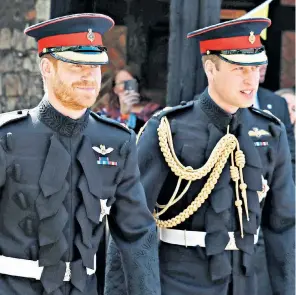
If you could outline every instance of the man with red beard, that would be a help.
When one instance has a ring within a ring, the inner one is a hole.
[[[97,14],[79,14],[54,19],[26,28],[25,33],[38,41],[38,50],[40,58],[40,69],[44,82],[45,96],[35,109],[17,111],[1,115],[0,120],[1,141],[0,146],[0,184],[1,188],[0,207],[0,295],[98,295],[96,276],[95,255],[103,235],[107,214],[111,233],[121,253],[129,294],[134,295],[160,294],[160,286],[158,268],[157,239],[155,222],[147,206],[143,188],[140,183],[135,140],[135,134],[118,123],[92,113],[89,108],[93,105],[100,89],[101,77],[101,65],[108,62],[107,50],[102,44],[102,35],[113,27],[114,23],[108,16]]]

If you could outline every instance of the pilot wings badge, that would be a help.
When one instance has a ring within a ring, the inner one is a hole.
[[[263,129],[260,129],[256,127],[252,127],[254,128],[251,130],[249,130],[248,135],[251,137],[255,137],[259,138],[263,136],[271,136],[271,134],[267,131]]]
[[[112,147],[106,148],[105,145],[100,145],[99,147],[93,146],[93,150],[100,154],[99,158],[97,162],[98,165],[111,166],[116,166],[119,164],[115,161],[111,161],[106,155],[110,154],[110,153],[115,150]]]
[[[111,153],[111,152],[115,150],[112,147],[106,148],[105,145],[101,145],[98,147],[94,146],[92,147],[94,151],[95,150],[98,153],[102,155],[106,155]]]

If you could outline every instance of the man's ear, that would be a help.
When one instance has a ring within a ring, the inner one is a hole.
[[[49,77],[55,72],[55,68],[53,62],[48,58],[45,57],[40,60],[39,68],[40,66],[40,71],[43,77],[45,78]]]
[[[204,69],[207,77],[209,81],[212,81],[215,73],[217,71],[216,66],[211,60],[206,60],[204,65]]]

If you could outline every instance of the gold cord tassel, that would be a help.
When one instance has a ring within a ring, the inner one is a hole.
[[[238,169],[234,164],[234,156],[232,151],[231,156],[231,163],[230,172],[232,180],[235,182],[235,187],[236,197],[235,206],[237,207],[240,225],[241,236],[243,239],[244,235],[243,228],[242,209],[242,202],[239,197],[239,183],[238,183],[240,178]]]
[[[174,193],[167,205],[157,205],[158,208],[163,209],[159,212],[154,212],[154,217],[158,227],[171,228],[183,222],[196,212],[208,198],[211,192],[214,188],[223,170],[232,151],[234,151],[237,145],[237,141],[234,135],[228,134],[221,138],[213,150],[209,158],[203,167],[196,169],[184,166],[178,159],[176,154],[175,154],[172,135],[169,122],[167,118],[163,117],[158,129],[159,145],[164,158],[171,170],[179,179]],[[176,216],[168,220],[160,220],[159,217],[161,215],[168,209],[182,198],[189,188],[192,182],[201,179],[210,173],[208,180],[200,192],[189,206]],[[183,192],[177,197],[176,197],[180,187],[180,180],[187,180],[188,183]]]
[[[245,210],[247,219],[249,221],[248,203],[247,199],[247,195],[246,191],[247,187],[246,183],[244,183],[243,174],[242,168],[243,169],[245,165],[245,156],[243,152],[239,149],[239,143],[238,145],[238,149],[236,152],[235,156],[236,166],[239,167],[240,177],[241,182],[239,187],[240,187],[241,192],[244,203]]]
[[[232,150],[231,159],[232,164],[230,168],[231,177],[235,183],[236,187],[236,200],[235,204],[237,208],[239,217],[241,236],[243,239],[244,235],[243,228],[242,207],[242,202],[239,197],[239,189],[237,188],[240,188],[241,192],[247,219],[249,221],[248,203],[247,198],[247,194],[246,192],[247,186],[244,182],[242,169],[244,168],[245,164],[245,157],[244,152],[240,150],[240,146],[238,141],[236,139],[237,143],[237,150],[235,154],[235,161],[236,167],[234,164],[234,154]],[[227,134],[229,131],[229,127],[228,125]],[[240,179],[241,182],[239,186],[238,184]]]
[[[243,174],[242,170],[245,165],[245,157],[243,153],[239,148],[239,143],[235,136],[229,133],[229,125],[227,130],[227,134],[221,138],[215,147],[206,163],[201,168],[195,169],[191,167],[185,167],[179,160],[175,152],[169,121],[166,117],[163,117],[158,128],[159,146],[166,162],[173,173],[179,178],[173,195],[167,205],[157,205],[161,212],[154,212],[154,216],[157,226],[161,228],[172,228],[183,222],[195,213],[209,197],[212,191],[217,183],[226,164],[230,156],[232,161],[230,169],[232,179],[235,183],[236,197],[235,204],[237,208],[239,217],[241,236],[243,239],[244,235],[243,230],[242,203],[239,196],[239,189],[241,189],[244,205],[247,217],[249,221],[246,191],[247,187],[243,179]],[[202,178],[209,174],[209,176],[203,188],[188,207],[173,218],[166,220],[160,220],[159,217],[167,211],[172,206],[182,199],[185,194],[188,190],[192,182]],[[188,183],[182,192],[178,195],[182,179],[188,181]],[[235,164],[234,161],[234,150],[237,149],[235,156]],[[239,179],[241,182],[239,186]]]

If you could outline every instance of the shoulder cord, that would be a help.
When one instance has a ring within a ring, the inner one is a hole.
[[[235,136],[228,131],[218,142],[204,166],[198,169],[194,169],[190,166],[186,167],[179,161],[175,153],[174,149],[172,136],[169,122],[167,118],[163,116],[158,129],[159,145],[165,160],[173,173],[179,177],[175,191],[167,204],[163,205],[156,204],[157,207],[162,210],[153,214],[158,227],[171,228],[183,222],[197,211],[209,196],[215,186],[230,155],[231,155],[231,166],[230,168],[232,180],[236,183],[236,200],[235,204],[237,208],[240,222],[241,235],[243,238],[242,205],[239,195],[239,187],[241,191],[247,217],[249,221],[246,191],[247,185],[244,183],[242,170],[245,165],[245,155],[240,149],[239,143]],[[202,178],[208,174],[210,171],[211,173],[206,183],[198,195],[188,207],[175,217],[164,221],[158,218],[163,214],[172,206],[182,199],[182,198],[188,190],[192,182]],[[179,196],[177,196],[182,180],[186,180],[189,182]],[[234,150],[237,149],[237,150],[234,158]],[[239,180],[241,180],[240,186],[239,184]]]
[[[157,226],[164,228],[171,228],[182,223],[197,211],[207,199],[217,183],[230,155],[231,155],[231,165],[230,169],[231,177],[236,186],[236,198],[235,205],[238,211],[241,234],[243,238],[242,204],[239,195],[239,188],[240,188],[248,222],[249,220],[247,198],[246,192],[247,186],[244,182],[242,169],[245,167],[245,155],[240,149],[239,143],[235,136],[229,133],[229,127],[226,135],[221,138],[211,153],[211,154],[204,166],[198,169],[194,169],[190,166],[185,167],[179,160],[176,155],[174,150],[173,141],[170,125],[167,117],[163,117],[157,130],[158,131],[159,145],[165,160],[173,173],[179,177],[174,193],[166,205],[155,204],[157,208],[163,210],[153,213]],[[190,205],[175,217],[168,220],[160,220],[159,217],[180,200],[186,193],[190,187],[191,183],[207,175],[210,171],[211,172],[207,181],[200,192]],[[178,195],[182,180],[189,181],[183,191]],[[147,124],[147,122],[140,130],[137,137],[137,144]],[[233,151],[237,148],[235,155]],[[239,179],[241,182],[239,186]]]

